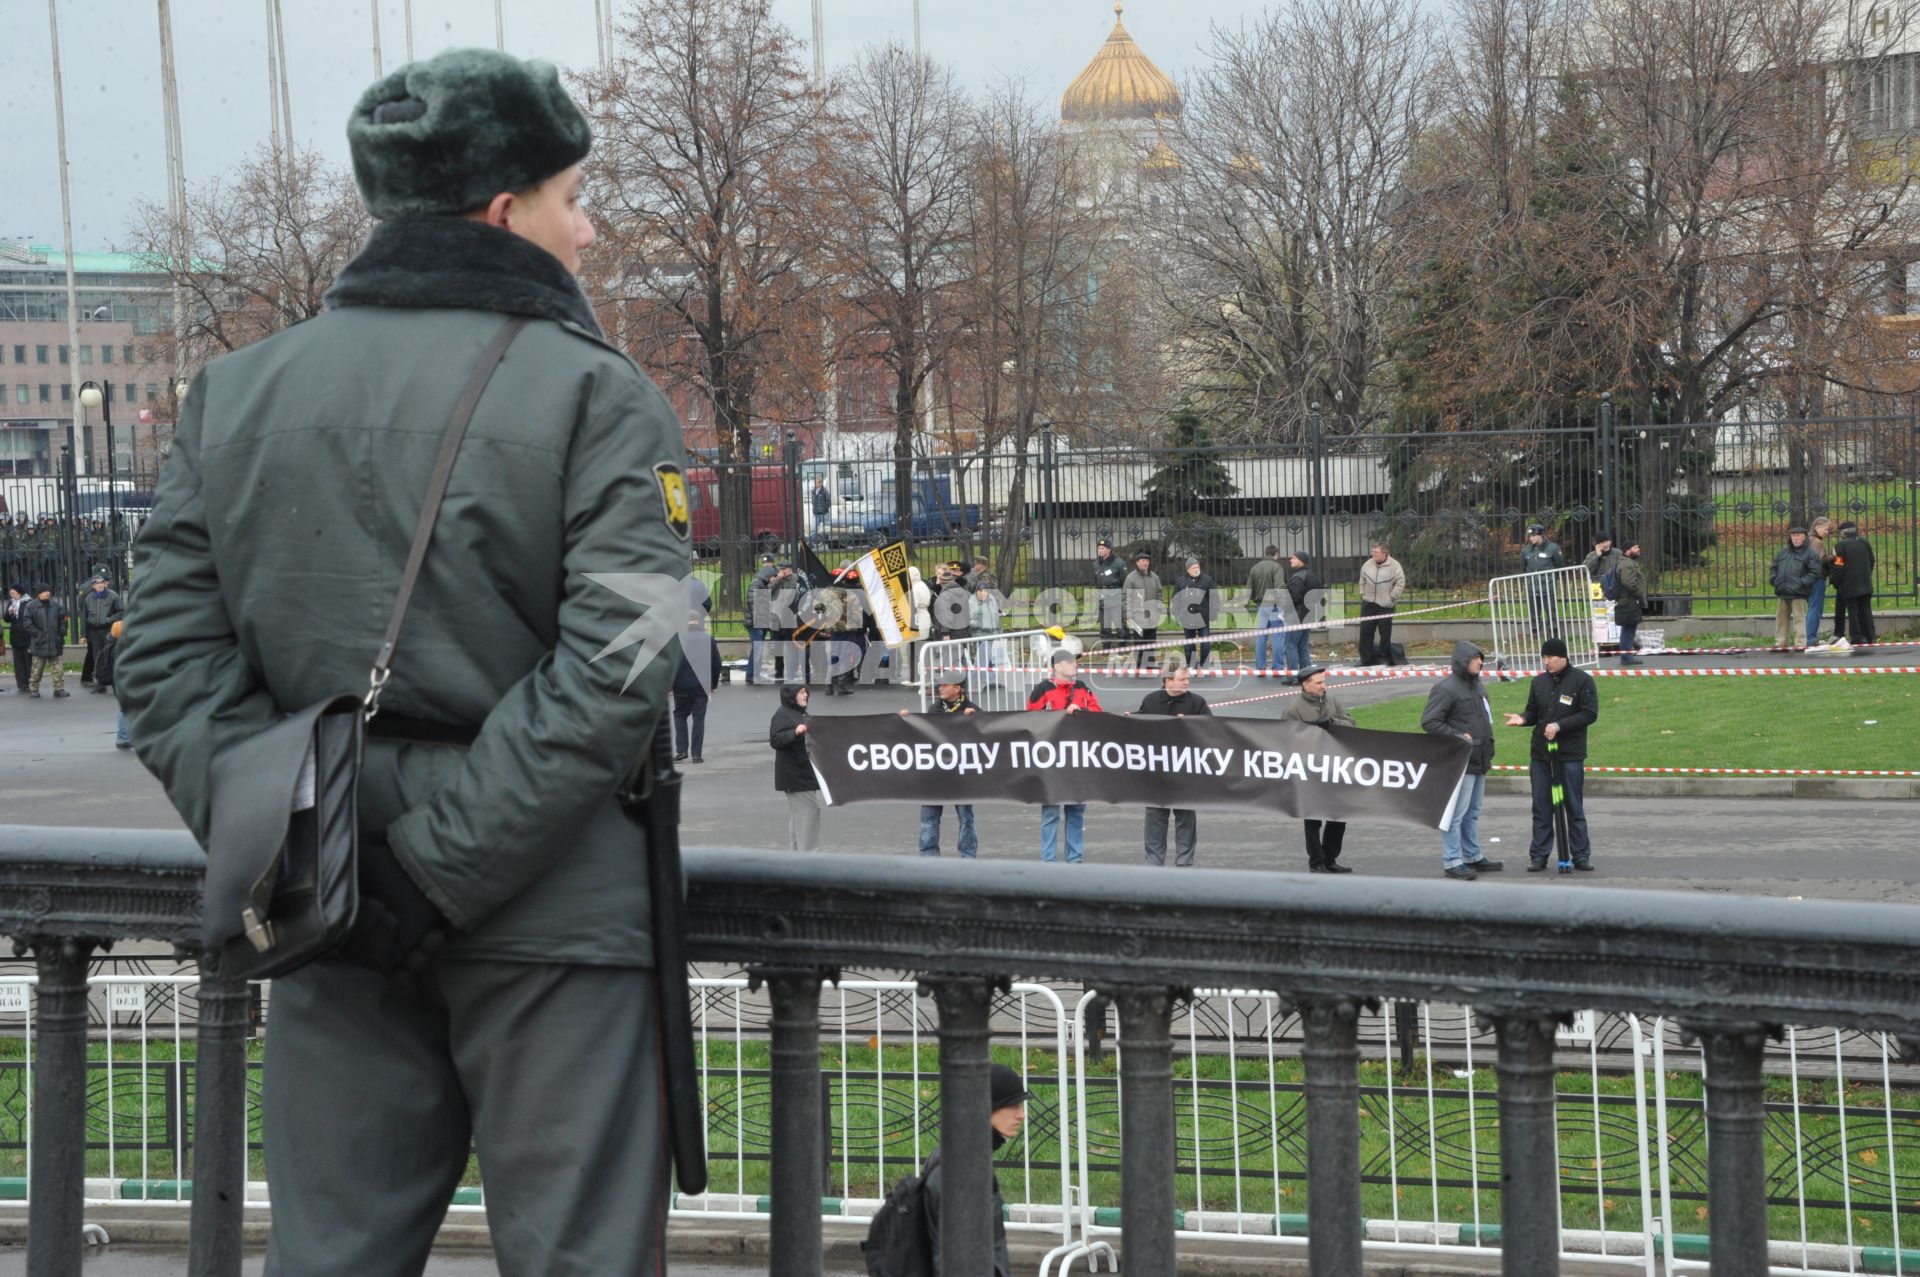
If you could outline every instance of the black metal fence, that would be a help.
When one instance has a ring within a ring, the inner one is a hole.
[[[1604,530],[1640,540],[1656,592],[1690,597],[1695,608],[1733,612],[1771,609],[1768,569],[1792,522],[1855,520],[1877,551],[1875,593],[1881,607],[1920,604],[1920,430],[1915,416],[1635,424],[1604,403],[1591,417],[1526,428],[1319,434],[1294,444],[1082,449],[1042,429],[1027,451],[916,457],[903,469],[888,455],[856,460],[806,458],[790,443],[782,456],[732,464],[690,459],[687,469],[690,526],[697,568],[713,592],[720,617],[739,623],[747,582],[765,555],[833,568],[870,548],[904,538],[929,581],[934,564],[985,558],[1001,591],[1085,588],[1098,539],[1107,538],[1125,562],[1144,549],[1167,581],[1166,563],[1192,553],[1221,586],[1238,586],[1267,546],[1310,554],[1327,585],[1350,582],[1373,540],[1384,541],[1407,569],[1410,604],[1484,597],[1485,580],[1517,571],[1526,525],[1539,521],[1575,562]],[[102,477],[0,478],[0,586],[47,582],[71,598],[102,565],[120,588],[127,582],[130,544],[150,508],[154,474]]]
[[[1027,452],[916,459],[911,465],[912,516],[902,521],[894,460],[833,461],[789,459],[744,467],[752,477],[727,489],[709,482],[696,500],[696,553],[726,616],[739,605],[725,585],[763,552],[793,558],[801,539],[830,567],[874,545],[907,538],[924,575],[936,563],[985,557],[1002,591],[1085,587],[1098,540],[1108,538],[1124,561],[1145,550],[1166,582],[1165,563],[1194,554],[1221,586],[1244,585],[1246,568],[1269,547],[1309,554],[1330,586],[1350,581],[1373,541],[1384,541],[1407,569],[1411,603],[1483,597],[1486,579],[1516,572],[1527,525],[1539,521],[1575,563],[1604,531],[1639,540],[1656,592],[1689,597],[1694,607],[1729,612],[1770,610],[1769,566],[1790,525],[1822,516],[1857,522],[1879,555],[1874,590],[1883,607],[1920,602],[1920,426],[1912,416],[1637,424],[1603,404],[1591,417],[1529,428],[1329,434],[1287,444],[1142,448],[1076,448],[1043,429]],[[719,505],[752,491],[752,518],[723,520]]]
[[[1707,1219],[1715,1271],[1763,1273],[1769,1265],[1764,1050],[1781,1025],[1826,1024],[1912,1038],[1920,1029],[1920,915],[1909,907],[1841,902],[1703,898],[1696,894],[1543,887],[1508,899],[1427,882],[1311,880],[1295,875],[1217,871],[1165,880],[1114,867],[985,877],[958,863],[910,857],[876,876],[871,857],[703,850],[687,856],[689,951],[694,960],[746,965],[771,999],[771,1272],[788,1277],[821,1273],[825,1130],[821,1080],[821,984],[843,970],[912,972],[936,1003],[946,1215],[940,1243],[946,1271],[982,1272],[990,1265],[989,1051],[995,994],[1011,971],[1083,982],[1111,1000],[1120,1017],[1121,1235],[1132,1269],[1176,1271],[1176,1138],[1172,1014],[1186,990],[1274,989],[1301,1019],[1310,1272],[1341,1277],[1364,1269],[1358,1020],[1373,1001],[1431,999],[1472,1007],[1494,1027],[1499,1178],[1524,1190],[1498,1194],[1504,1271],[1550,1277],[1561,1269],[1556,1179],[1554,1030],[1574,1007],[1675,1019],[1697,1036],[1704,1063]],[[0,827],[0,930],[35,955],[38,995],[28,1272],[77,1273],[88,1138],[88,958],[104,942],[129,937],[192,946],[200,928],[202,853],[182,832]],[[191,1272],[238,1274],[247,1165],[247,993],[244,983],[203,968],[195,1057]]]

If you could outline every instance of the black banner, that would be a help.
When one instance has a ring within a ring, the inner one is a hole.
[[[858,716],[809,718],[809,755],[829,805],[881,800],[944,804],[1001,801],[1031,804],[1085,803],[1196,808],[1250,808],[1310,819],[1390,822],[1444,829],[1470,752],[1467,742],[1429,735],[1328,727],[1294,722],[1212,717],[1130,717],[1103,713],[1003,713],[962,716]]]

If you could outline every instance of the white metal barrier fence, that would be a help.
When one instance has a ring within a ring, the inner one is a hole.
[[[1577,665],[1590,665],[1599,661],[1598,626],[1604,627],[1611,605],[1603,599],[1596,601],[1589,572],[1582,566],[1494,578],[1487,585],[1493,632],[1493,658],[1519,668],[1537,666],[1542,641],[1555,636],[1567,642],[1570,660]]]
[[[925,642],[918,653],[918,683],[922,711],[930,707],[937,681],[956,672],[964,676],[968,696],[983,713],[1025,710],[1029,688],[1041,678],[1036,674],[1017,672],[1019,666],[1044,666],[1059,641],[1051,639],[1043,628],[977,637]]]
[[[1559,1182],[1535,1186],[1560,1198],[1563,1257],[1648,1273],[1706,1270],[1704,1058],[1669,1021],[1582,1013],[1560,1036],[1558,1098]],[[1879,1036],[1798,1028],[1768,1055],[1770,1178],[1776,1232],[1771,1272],[1795,1274],[1920,1273],[1920,1251],[1901,1249],[1920,1202],[1920,1075],[1903,1068],[1896,1088],[1894,1044]],[[1369,1248],[1436,1254],[1499,1249],[1498,1096],[1493,1031],[1464,1006],[1390,1003],[1361,1018],[1362,1190]],[[1249,990],[1199,990],[1174,1020],[1178,1236],[1305,1248],[1306,1139],[1298,1022],[1275,993]],[[1119,1235],[1120,1040],[1110,1065],[1090,1059],[1088,1010],[1105,1031],[1105,1006],[1089,991],[1075,1010],[1075,1162],[1078,1175],[1075,1243],[1041,1277],[1112,1268],[1112,1239]],[[1850,1087],[1846,1077],[1870,1072],[1877,1088]]]
[[[1706,1272],[1705,1054],[1671,1021],[1584,1013],[1561,1036],[1558,1064],[1560,1181],[1536,1187],[1560,1197],[1563,1255],[1645,1272]],[[1887,1036],[1794,1026],[1766,1056],[1769,1188],[1774,1230],[1770,1272],[1783,1274],[1920,1273],[1920,1250],[1908,1248],[1920,1218],[1920,1074]],[[1499,1180],[1495,1038],[1468,1007],[1391,1003],[1361,1019],[1362,1179],[1370,1246],[1417,1253],[1499,1248]],[[1182,1237],[1305,1246],[1305,1147],[1298,1021],[1274,992],[1198,990],[1174,1020],[1176,1096]],[[1088,1032],[1091,1006],[1105,1038],[1106,1011],[1088,991],[1068,1014],[1060,993],[1044,984],[1015,984],[994,1010],[994,1054],[1022,1071],[1035,1095],[1026,1132],[998,1167],[1012,1229],[1058,1240],[1039,1272],[1046,1277],[1112,1266],[1121,1166],[1119,1058],[1104,1062]],[[130,972],[92,976],[87,1203],[187,1202],[197,975]],[[894,1180],[920,1167],[938,1136],[936,1015],[911,980],[849,979],[822,992],[823,1082],[830,1125],[827,1215],[868,1215]],[[676,1217],[744,1220],[768,1213],[767,1008],[738,976],[693,979],[714,1185],[706,1195],[674,1199]],[[0,973],[0,1204],[24,1202],[33,1149],[34,976]],[[476,1173],[451,1205],[469,1213],[485,1206]],[[251,1167],[260,1178],[257,1105],[249,1114]],[[254,1183],[249,1200],[265,1205],[264,1183]]]

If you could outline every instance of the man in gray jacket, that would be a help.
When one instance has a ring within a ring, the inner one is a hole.
[[[1404,569],[1383,541],[1371,544],[1369,557],[1360,567],[1361,621],[1358,634],[1358,655],[1360,665],[1392,665],[1392,616],[1407,584]]]
[[[529,319],[476,404],[368,739],[359,792],[363,895],[403,924],[379,965],[329,956],[274,981],[263,1098],[268,1182],[275,1202],[267,1274],[418,1273],[474,1150],[485,1164],[491,1241],[503,1273],[589,1275],[661,1271],[668,1186],[645,836],[616,793],[649,748],[679,656],[674,643],[607,650],[649,608],[604,581],[656,576],[676,635],[684,615],[690,527],[679,425],[665,398],[601,332],[574,276],[593,231],[577,201],[590,127],[550,66],[484,50],[452,50],[397,70],[362,94],[347,125],[358,189],[380,224],[328,294],[327,312],[212,363],[195,378],[142,536],[118,680],[136,748],[199,840],[208,837],[210,760],[295,710],[335,694],[365,692],[448,417],[481,351],[512,316]],[[416,941],[437,929],[449,938],[429,955]]]
[[[1460,641],[1454,649],[1451,674],[1432,687],[1420,725],[1429,734],[1464,738],[1473,746],[1468,765],[1453,800],[1450,823],[1443,833],[1444,876],[1471,881],[1480,873],[1503,870],[1503,862],[1485,857],[1478,840],[1478,823],[1484,800],[1486,777],[1495,753],[1492,710],[1480,677],[1485,655],[1472,642]]]

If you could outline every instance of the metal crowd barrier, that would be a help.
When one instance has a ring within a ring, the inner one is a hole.
[[[1583,564],[1567,568],[1493,578],[1487,584],[1493,636],[1493,658],[1519,668],[1537,667],[1541,644],[1548,637],[1559,637],[1568,644],[1570,662],[1583,667],[1599,661],[1598,637],[1609,622],[1611,604],[1594,600],[1590,575]]]
[[[1042,648],[1045,630],[1038,629],[968,638],[925,642],[918,655],[920,704],[923,711],[930,707],[939,677],[957,671],[965,674],[967,695],[981,711],[992,712],[1025,710],[1028,689],[1040,679],[1038,675],[1017,673],[1008,667],[1044,664],[1052,643]]]

